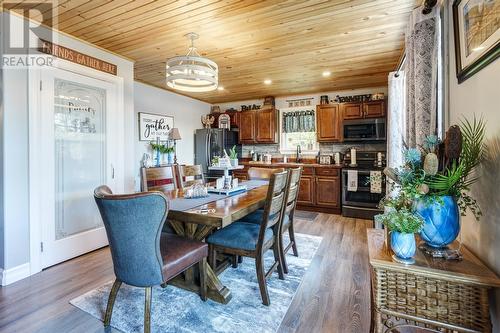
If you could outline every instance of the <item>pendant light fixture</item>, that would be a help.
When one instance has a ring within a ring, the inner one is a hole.
[[[218,67],[216,63],[206,58],[199,55],[194,46],[194,40],[199,38],[198,34],[192,32],[184,35],[191,40],[191,45],[186,56],[179,56],[168,59],[166,65],[166,79],[168,87],[178,90],[190,92],[205,92],[215,90],[218,85]]]

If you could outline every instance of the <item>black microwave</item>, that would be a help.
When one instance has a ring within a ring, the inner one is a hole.
[[[372,119],[344,120],[343,125],[343,130],[344,142],[352,142],[375,141],[386,141],[386,118],[374,118]]]

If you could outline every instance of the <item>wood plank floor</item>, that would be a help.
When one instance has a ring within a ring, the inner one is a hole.
[[[370,311],[368,257],[366,239],[366,228],[371,227],[371,221],[347,218],[336,215],[299,213],[299,218],[296,222],[296,232],[322,236],[323,240],[281,325],[279,332],[344,332],[361,333],[369,331]],[[114,278],[110,254],[108,249],[104,248],[50,268],[29,278],[0,289],[0,332],[65,332],[119,332],[115,330],[104,330],[102,322],[69,304],[69,300],[97,287]]]

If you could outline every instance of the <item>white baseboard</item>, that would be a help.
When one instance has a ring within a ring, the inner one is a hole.
[[[0,271],[1,285],[4,286],[8,285],[25,278],[30,276],[30,263],[26,263],[9,269],[0,269]]]

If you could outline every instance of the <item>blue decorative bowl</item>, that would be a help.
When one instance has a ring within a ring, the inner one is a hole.
[[[430,203],[428,200],[421,199],[414,204],[415,212],[423,218],[424,222],[423,228],[420,233],[420,235],[427,245],[436,248],[440,248],[445,247],[456,239],[460,231],[460,212],[455,198],[451,196],[442,196],[440,199]]]
[[[391,247],[396,257],[403,259],[408,259],[412,258],[415,254],[416,250],[416,246],[415,235],[412,233],[402,233],[395,231],[391,231],[390,235],[391,239]]]

